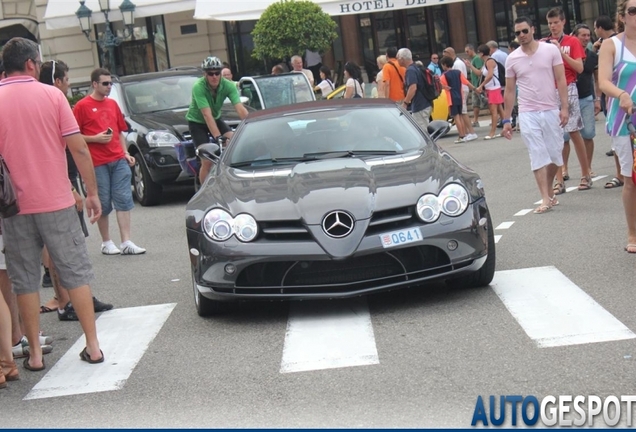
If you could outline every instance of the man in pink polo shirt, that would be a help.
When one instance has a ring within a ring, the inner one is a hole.
[[[40,261],[43,245],[46,245],[62,284],[67,289],[85,335],[86,346],[79,355],[81,359],[90,363],[101,363],[104,359],[97,337],[92,293],[89,284],[93,275],[82,230],[75,208],[75,201],[67,174],[65,147],[69,148],[86,185],[87,195],[85,207],[92,224],[101,216],[101,208],[90,154],[64,94],[58,88],[38,83],[41,63],[37,44],[27,39],[16,37],[3,46],[2,57],[7,78],[0,82],[0,152],[10,170],[20,207],[20,214],[2,220],[7,267],[25,329],[28,341],[39,341],[40,292]],[[40,344],[32,343],[23,367],[33,372],[45,369]]]
[[[515,20],[515,34],[520,44],[520,48],[510,53],[506,61],[506,83],[504,96],[505,102],[503,125],[505,138],[511,139],[512,133],[510,119],[515,99],[515,90],[518,86],[519,123],[521,128],[521,136],[529,152],[531,165],[542,199],[541,205],[534,210],[535,215],[545,213],[558,204],[556,197],[552,195],[551,184],[557,170],[563,163],[562,154],[563,145],[562,128],[568,121],[567,87],[562,58],[558,49],[552,44],[540,43],[534,39],[534,28],[529,18],[520,17]],[[556,82],[559,99],[552,85],[544,85],[548,82]]]

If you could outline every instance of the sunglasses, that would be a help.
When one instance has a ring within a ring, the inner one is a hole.
[[[626,9],[626,13],[631,16],[635,16],[636,14],[636,7],[634,6],[633,6]]]
[[[438,60],[438,57],[432,57],[431,60]]]
[[[531,29],[523,29],[519,31],[515,31],[514,33],[517,37],[518,36],[522,34],[528,34],[530,30]]]
[[[206,71],[206,75],[209,76],[219,76],[221,75],[221,71]]]
[[[112,84],[112,82],[110,81],[106,81],[104,82],[100,82],[101,85],[107,87],[107,86],[111,86]]]

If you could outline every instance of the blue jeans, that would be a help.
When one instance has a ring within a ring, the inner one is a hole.
[[[112,212],[113,208],[118,211],[131,211],[134,207],[131,188],[131,179],[132,175],[131,170],[125,158],[116,161],[95,167],[95,171],[98,189],[98,193],[102,208],[102,215],[107,215]]]

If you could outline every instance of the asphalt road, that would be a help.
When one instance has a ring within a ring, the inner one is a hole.
[[[116,390],[24,400],[67,355],[78,360],[70,368],[84,366],[71,348],[81,335],[78,323],[59,322],[53,313],[42,315],[42,329],[54,338],[54,352],[46,356],[47,372],[33,373],[21,369],[21,380],[0,391],[0,426],[12,427],[470,427],[477,396],[502,395],[610,395],[635,394],[634,365],[636,338],[541,347],[494,289],[452,289],[442,284],[373,295],[360,300],[368,308],[377,355],[375,364],[286,373],[280,371],[289,327],[290,303],[248,303],[232,314],[206,320],[197,316],[193,303],[183,215],[191,191],[176,187],[167,192],[162,206],[147,208],[137,206],[133,212],[133,240],[149,250],[145,256],[101,256],[96,226],[90,227],[89,248],[97,277],[92,289],[100,299],[116,304],[116,311],[148,305],[177,304],[143,347],[134,336],[144,321],[144,313],[126,329],[116,331],[102,326],[120,348],[139,348],[140,356]],[[585,294],[611,317],[636,332],[634,268],[636,257],[625,253],[626,231],[619,189],[603,190],[603,183],[614,175],[614,159],[604,156],[610,145],[598,122],[599,135],[593,168],[597,175],[609,175],[587,191],[571,191],[560,197],[561,205],[547,214],[514,216],[523,209],[533,209],[539,198],[525,148],[519,137],[453,145],[453,135],[441,139],[441,146],[482,176],[495,226],[514,221],[507,229],[497,229],[497,271],[554,267],[574,284],[577,296]],[[316,309],[318,326],[323,311],[348,306],[347,300],[303,305],[306,310]],[[573,151],[568,186],[576,186],[579,170]],[[548,291],[558,283],[547,280],[538,287]],[[567,306],[570,297],[544,308]],[[52,296],[52,289],[42,289],[43,301]],[[486,127],[477,130],[484,137]]]

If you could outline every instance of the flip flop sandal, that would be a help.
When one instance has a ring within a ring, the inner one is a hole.
[[[490,136],[488,135],[483,138],[485,140],[490,140],[495,138],[497,136]]]
[[[44,359],[43,361],[42,359],[42,366],[39,368],[32,367],[29,363],[30,355],[29,356],[28,354],[23,363],[23,367],[28,370],[34,372],[41,371],[45,369]]]
[[[551,210],[553,208],[551,207],[552,206],[542,205],[538,207],[532,212],[535,214],[543,214]]]
[[[45,306],[41,306],[40,308],[40,312],[41,314],[46,313],[54,312],[55,310],[56,309],[52,309]]]
[[[552,207],[557,206],[561,203],[557,200],[556,196],[554,196],[550,198],[550,206]]]
[[[90,356],[87,352],[85,347],[80,354],[80,359],[87,362],[91,364],[96,364],[105,362],[104,361],[104,355],[102,351],[100,349],[101,357],[101,358],[97,360],[92,360]]]
[[[566,181],[570,179],[570,177],[567,172],[563,172],[563,180]]]
[[[631,254],[632,254],[636,253],[636,244],[629,244],[623,249],[627,252]]]
[[[620,187],[624,185],[624,182],[619,179],[616,177],[614,177],[614,178],[606,183],[604,187],[605,189],[609,189],[616,188]]]

